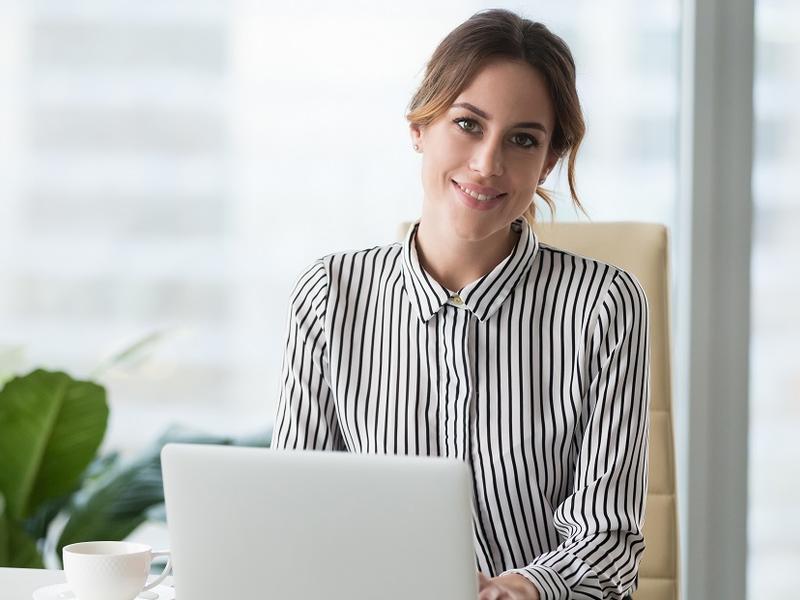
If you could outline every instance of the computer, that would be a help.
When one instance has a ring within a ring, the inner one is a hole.
[[[471,477],[467,463],[449,458],[280,450],[209,445],[167,444],[161,453],[166,510],[177,598],[196,600],[246,599],[315,600],[467,600],[478,596],[477,574],[472,534]]]

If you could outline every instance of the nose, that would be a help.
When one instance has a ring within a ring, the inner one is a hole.
[[[496,139],[486,137],[476,145],[470,163],[470,169],[480,174],[486,178],[494,176],[501,176],[503,173],[503,154],[502,138]]]

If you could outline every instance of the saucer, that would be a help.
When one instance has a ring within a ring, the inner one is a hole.
[[[32,600],[79,600],[66,583],[63,583],[39,588],[33,592]],[[158,585],[147,591],[141,592],[136,598],[136,600],[175,600],[175,588],[163,585]]]

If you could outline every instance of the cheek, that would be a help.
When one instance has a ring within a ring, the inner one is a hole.
[[[519,165],[519,169],[515,171],[512,181],[512,187],[518,195],[532,195],[536,190],[538,183],[538,161],[534,165],[530,160],[523,164]]]
[[[428,184],[438,186],[449,182],[451,178],[455,178],[459,173],[463,174],[466,169],[466,163],[464,159],[458,155],[456,150],[446,147],[437,146],[436,149],[431,151],[423,160],[423,177]]]
[[[436,183],[441,176],[438,164],[430,156],[425,162],[423,169],[423,178],[426,188],[433,189]]]

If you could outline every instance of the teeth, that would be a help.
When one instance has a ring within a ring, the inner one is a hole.
[[[470,191],[457,184],[460,189],[472,197],[482,202],[490,200],[495,198],[498,196],[488,196]]]

